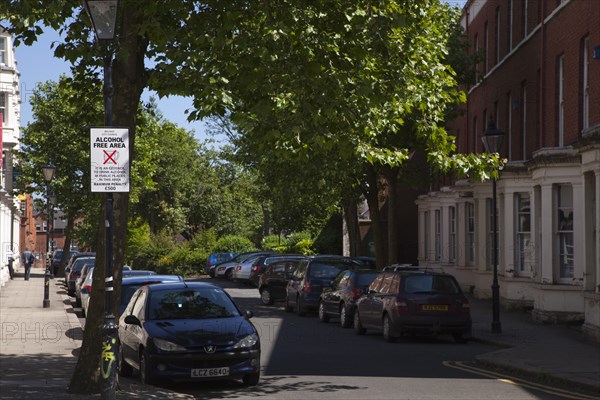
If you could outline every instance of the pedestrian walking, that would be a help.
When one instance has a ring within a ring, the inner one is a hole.
[[[35,260],[35,258],[34,254],[30,251],[25,251],[23,254],[22,260],[24,265],[25,271],[25,280],[29,280],[30,276],[30,271],[33,264]]]
[[[9,272],[10,279],[13,280],[14,276],[14,271],[13,264],[14,258],[13,253],[11,249],[8,249],[7,255],[7,259]]]

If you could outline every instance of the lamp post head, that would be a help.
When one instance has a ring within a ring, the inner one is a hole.
[[[116,28],[118,8],[118,0],[84,0],[84,6],[91,20],[94,30],[95,35],[98,41],[107,41],[114,40]]]
[[[49,162],[47,164],[42,167],[42,171],[46,184],[50,184],[53,179],[56,168],[54,165]]]
[[[495,121],[490,117],[486,131],[482,134],[481,138],[487,153],[499,153],[501,148],[504,137],[504,132],[496,127]]]

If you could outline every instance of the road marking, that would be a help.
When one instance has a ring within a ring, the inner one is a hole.
[[[492,378],[502,382],[520,386],[544,392],[549,394],[556,395],[575,400],[598,400],[600,397],[577,393],[537,383],[512,376],[475,367],[456,361],[443,361],[444,366],[461,370]]]

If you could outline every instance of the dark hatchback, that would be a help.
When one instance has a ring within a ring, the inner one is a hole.
[[[333,281],[330,287],[325,287],[322,293],[319,304],[319,319],[323,322],[328,322],[331,317],[340,318],[340,325],[344,328],[348,328],[352,326],[353,319],[356,302],[367,290],[378,274],[377,270],[368,269],[366,270],[350,270],[342,271]]]
[[[263,255],[258,258],[253,264],[251,268],[250,277],[250,283],[259,288],[259,283],[260,277],[265,271],[269,265],[275,262],[289,260],[298,260],[306,258],[306,256],[298,254],[280,254],[274,255]]]
[[[401,270],[390,272],[381,272],[370,285],[368,292],[357,301],[356,312],[354,318],[354,329],[359,334],[364,334],[367,329],[381,330],[386,341],[392,341],[405,334],[451,334],[457,342],[463,342],[470,336],[472,324],[468,299],[464,295],[457,281],[452,275],[428,270]]]
[[[300,262],[302,261],[302,258],[293,258],[289,259],[283,258],[275,258],[275,260],[267,266],[265,272],[259,276],[258,290],[260,294],[261,300],[264,305],[271,305],[276,301],[285,299],[287,283]]]
[[[319,304],[320,296],[324,287],[329,287],[332,281],[341,271],[350,269],[350,270],[362,268],[362,264],[358,263],[350,258],[338,256],[313,256],[301,261],[298,267],[292,275],[286,286],[285,310],[289,312],[294,311],[302,317],[310,309],[316,310]]]
[[[256,328],[248,319],[252,316],[251,312],[242,313],[231,298],[222,288],[204,282],[181,282],[142,286],[135,292],[119,321],[119,371],[122,376],[131,376],[133,368],[140,370],[140,380],[146,384],[161,379],[194,381],[242,379],[245,385],[256,385],[260,377],[260,341]]]

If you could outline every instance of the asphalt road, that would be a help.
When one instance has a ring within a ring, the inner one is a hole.
[[[562,394],[551,388],[528,386],[476,371],[455,367],[470,365],[476,355],[496,350],[493,346],[473,341],[458,345],[449,337],[407,339],[392,343],[385,342],[379,333],[369,333],[364,336],[357,336],[352,329],[342,329],[337,320],[322,324],[314,313],[303,317],[284,312],[282,303],[264,307],[260,302],[257,289],[246,285],[213,279],[205,279],[225,288],[242,310],[251,309],[254,314],[252,321],[260,333],[262,350],[261,360],[262,368],[261,381],[257,387],[247,388],[238,382],[188,383],[168,383],[163,387],[194,398],[269,399],[408,399],[479,400],[484,399],[515,400],[580,398]]]

